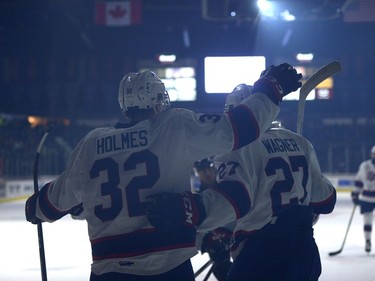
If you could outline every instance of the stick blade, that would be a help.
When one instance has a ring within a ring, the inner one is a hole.
[[[298,134],[302,135],[303,123],[304,113],[305,101],[309,93],[314,89],[322,82],[328,78],[341,71],[342,69],[341,63],[338,61],[333,61],[320,68],[318,71],[317,71],[304,83],[300,89],[299,96],[298,106],[297,125],[297,130],[296,130]]]
[[[342,249],[339,250],[334,252],[330,252],[329,255],[330,256],[334,256],[340,254],[342,251]]]
[[[341,63],[338,61],[332,61],[322,67],[313,74],[300,89],[300,100],[302,96],[302,98],[306,99],[307,95],[322,82],[328,78],[341,71],[342,69]]]

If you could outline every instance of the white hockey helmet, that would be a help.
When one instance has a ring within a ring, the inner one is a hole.
[[[224,112],[228,112],[229,111],[240,104],[243,100],[250,96],[252,91],[252,86],[251,86],[244,84],[239,84],[239,85],[235,87],[231,93],[229,93],[226,99],[225,107],[224,108]]]
[[[163,111],[170,106],[170,100],[164,84],[158,76],[154,72],[147,70],[143,71],[145,72],[137,73],[132,72],[127,74],[121,81],[119,86],[118,101],[122,112],[126,113],[130,108],[139,109],[154,109],[156,113]]]
[[[375,145],[374,145],[371,150],[371,154],[375,154]]]
[[[272,122],[270,128],[276,128],[274,129],[280,128],[284,128],[284,127],[281,121],[277,120],[273,121]]]

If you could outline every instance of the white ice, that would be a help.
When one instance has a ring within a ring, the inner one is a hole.
[[[335,280],[346,281],[358,280],[363,281],[375,281],[375,253],[368,254],[364,251],[363,218],[359,213],[359,208],[356,210],[344,249],[339,255],[331,257],[327,254],[337,250],[341,247],[353,206],[350,199],[350,194],[346,192],[338,193],[338,201],[335,209],[332,214],[320,216],[318,223],[314,226],[316,240],[320,250],[323,269],[320,281],[331,281]],[[24,201],[0,203],[0,281],[40,281],[41,277],[39,253],[38,246],[37,227],[25,221],[24,216]],[[89,277],[91,258],[91,251],[85,221],[78,221],[68,217],[51,224],[43,222],[43,232],[48,281],[88,281]],[[194,269],[198,270],[208,259],[207,255],[198,254],[192,260]],[[202,280],[206,277],[208,269],[197,276],[197,281]],[[212,274],[208,280],[214,281],[215,279]]]

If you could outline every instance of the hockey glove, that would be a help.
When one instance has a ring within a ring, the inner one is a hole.
[[[78,205],[72,208],[71,208],[69,212],[72,218],[75,219],[79,220],[83,220],[84,218],[85,217],[81,216],[83,212],[84,208],[83,207],[83,203],[82,203]]]
[[[151,225],[158,229],[165,231],[169,231],[184,227],[194,227],[201,224],[206,217],[206,213],[200,195],[189,192],[185,192],[183,193],[163,193],[152,195],[147,197],[150,201],[150,203],[146,209],[146,215]]]
[[[211,260],[215,263],[221,263],[230,260],[230,250],[232,239],[232,232],[225,228],[221,227],[206,234],[203,238],[201,251],[203,253],[207,252],[209,255]]]
[[[359,194],[358,192],[352,191],[351,194],[351,196],[353,204],[358,205],[359,205]]]
[[[253,92],[260,92],[266,94],[275,104],[279,104],[283,97],[296,90],[302,86],[301,79],[303,74],[297,73],[295,68],[289,64],[285,63],[276,66],[272,65],[262,72],[260,78],[254,83]]]
[[[38,192],[36,193],[35,193],[30,197],[27,200],[25,206],[25,212],[26,220],[32,223],[33,224],[37,224],[43,221],[36,216],[36,207],[39,194],[39,192]]]

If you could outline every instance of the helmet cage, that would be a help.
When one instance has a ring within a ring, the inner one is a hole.
[[[170,105],[170,101],[169,96],[165,88],[164,83],[160,79],[154,72],[147,70],[141,73],[129,73],[121,80],[119,90],[118,99],[121,110],[125,113],[131,108],[142,109],[146,110],[153,109],[158,113],[163,111],[167,109]]]

